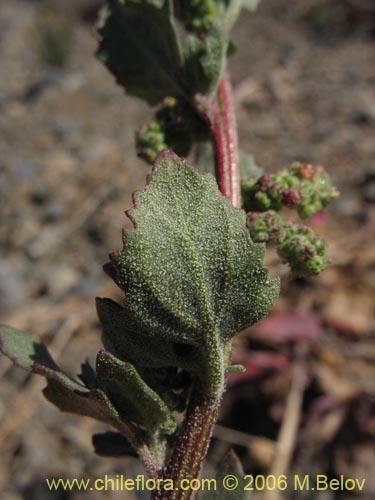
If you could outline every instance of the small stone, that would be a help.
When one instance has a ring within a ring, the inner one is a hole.
[[[57,202],[51,202],[46,208],[44,214],[44,221],[48,223],[55,222],[65,217],[67,213],[67,210],[65,205],[61,203]]]
[[[26,299],[25,287],[22,279],[20,275],[12,265],[7,261],[3,259],[0,259],[0,312],[5,313],[9,312],[24,303]]]

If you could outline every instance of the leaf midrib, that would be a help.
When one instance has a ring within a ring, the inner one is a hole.
[[[181,226],[177,227],[175,221],[165,213],[154,203],[152,199],[146,201],[147,207],[158,220],[180,239],[186,251],[192,270],[192,276],[203,318],[203,326],[205,333],[217,335],[214,319],[207,298],[205,291],[206,287],[200,276],[204,277],[204,271],[199,262],[197,251],[188,231],[187,222],[184,215],[179,201],[176,197],[172,187],[170,191],[180,216]],[[170,302],[165,300],[165,297],[161,297],[157,290],[142,273],[143,278],[158,301],[172,314],[180,321],[181,317],[175,307]],[[197,331],[201,331],[200,326],[196,319],[188,316],[189,321],[188,326],[192,327]],[[210,192],[210,186],[203,184],[202,194]],[[182,226],[186,231],[178,230]],[[187,324],[185,317],[184,324]],[[136,213],[134,217],[136,222]],[[153,188],[150,184],[149,188]]]

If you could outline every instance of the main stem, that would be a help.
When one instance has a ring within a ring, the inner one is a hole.
[[[218,417],[223,390],[214,396],[208,397],[199,379],[192,391],[187,411],[172,456],[165,467],[160,472],[159,477],[165,479],[172,479],[175,488],[179,488],[182,480],[190,481],[199,477],[203,461],[206,455],[215,423]],[[209,101],[204,98],[197,98],[196,102],[198,110],[209,126],[214,150],[216,177],[221,193],[230,199],[234,207],[239,207],[240,201],[238,163],[238,147],[236,123],[230,81],[227,73],[225,73],[219,84],[215,99]],[[151,496],[151,500],[189,500],[193,494],[192,490],[177,489],[173,491],[154,491]],[[226,364],[229,364],[230,348],[225,351]]]
[[[226,71],[219,84],[215,100],[210,100],[201,96],[196,98],[196,104],[199,112],[208,125],[210,132],[214,150],[215,162],[215,173],[219,188],[223,195],[230,199],[234,207],[239,207],[240,203],[239,172],[238,145],[237,131],[232,92],[230,80]]]
[[[170,492],[162,489],[153,491],[151,496],[151,500],[190,500],[192,493],[192,489],[185,490],[189,485],[188,481],[198,478],[201,469],[202,463],[207,451],[212,434],[214,425],[217,419],[220,405],[221,398],[204,398],[200,383],[197,380],[197,384],[193,389],[192,393],[181,430],[171,458],[166,466],[160,473],[159,477],[165,479],[172,479],[174,487]]]

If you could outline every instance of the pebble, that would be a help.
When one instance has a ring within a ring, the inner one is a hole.
[[[0,313],[4,314],[9,312],[24,303],[26,299],[26,294],[23,281],[20,275],[12,265],[6,260],[0,258]]]

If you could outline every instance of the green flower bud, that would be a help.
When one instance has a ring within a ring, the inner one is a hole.
[[[165,134],[163,128],[163,126],[160,122],[153,120],[140,129],[136,134],[136,146],[139,156],[145,159],[147,162],[152,163],[154,162],[159,152],[165,149],[169,149],[165,141]]]
[[[218,13],[216,4],[214,0],[183,0],[182,5],[182,20],[187,30],[192,31],[200,31],[207,32],[211,27]]]
[[[264,213],[256,213],[252,212],[247,215],[247,225],[249,229],[252,240],[258,243],[277,243],[283,238],[283,227],[284,223],[280,215],[274,211],[269,211]]]
[[[136,133],[136,146],[139,156],[143,158],[150,163],[154,163],[159,152],[163,150],[170,149],[182,156],[187,156],[193,143],[206,139],[208,135],[207,126],[189,104],[180,101],[172,97],[164,98],[161,108],[156,112],[155,119],[151,121]]]

